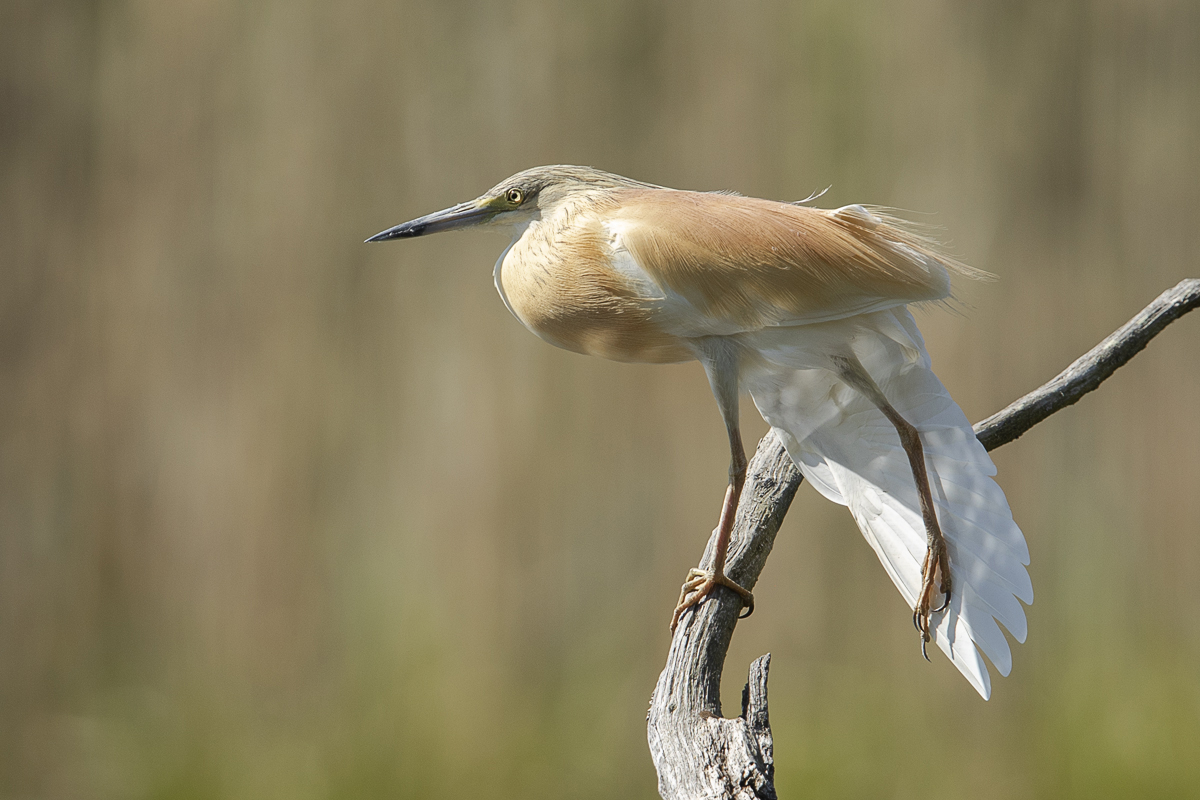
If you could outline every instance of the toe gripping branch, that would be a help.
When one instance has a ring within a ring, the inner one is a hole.
[[[738,618],[744,619],[752,614],[754,609],[754,600],[753,593],[736,583],[722,572],[694,568],[689,571],[687,578],[682,586],[679,600],[673,614],[670,629],[674,632],[683,613],[688,609],[696,605],[718,586],[724,586],[739,595],[743,603],[745,613],[739,613]]]

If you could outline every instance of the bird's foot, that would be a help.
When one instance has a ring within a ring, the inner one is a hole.
[[[930,618],[932,614],[941,612],[948,608],[951,597],[951,581],[947,549],[944,537],[938,533],[930,542],[922,567],[922,585],[913,614],[914,625],[921,635],[921,648],[923,657],[929,661],[926,647],[931,638],[932,627]],[[944,596],[942,603],[936,607],[932,603],[939,593]]]
[[[711,570],[703,570],[693,568],[681,588],[680,598],[674,611],[670,627],[673,634],[684,611],[698,603],[718,586],[724,586],[734,591],[741,597],[747,611],[738,618],[747,618],[754,611],[754,599],[753,594],[730,579],[723,572],[717,573]]]

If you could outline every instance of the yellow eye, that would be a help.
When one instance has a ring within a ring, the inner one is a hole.
[[[506,191],[506,198],[509,203],[514,205],[518,205],[524,200],[524,195],[521,190],[514,188]]]

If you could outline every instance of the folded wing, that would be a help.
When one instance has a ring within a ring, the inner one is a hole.
[[[899,221],[857,206],[826,210],[745,197],[706,193],[629,189],[621,194],[616,212],[606,221],[614,254],[642,279],[665,294],[668,309],[672,301],[686,305],[688,325],[698,317],[713,327],[700,333],[757,330],[768,326],[805,324],[833,320],[914,302],[942,299],[950,293],[949,272],[967,269],[936,252],[931,243],[904,227]]]

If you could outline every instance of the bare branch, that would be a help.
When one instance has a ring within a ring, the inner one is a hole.
[[[728,798],[732,800],[771,800],[775,799],[772,737],[768,721],[766,688],[769,654],[753,662],[740,718],[721,718],[720,683],[723,666],[741,603],[731,591],[719,589],[681,618],[673,638],[667,661],[654,692],[648,716],[648,741],[659,778],[659,791],[664,800],[693,800],[697,798]],[[1078,401],[1144,348],[1166,325],[1200,305],[1200,279],[1189,279],[1162,294],[1144,310],[1046,384],[975,426],[976,435],[989,451],[1007,443],[1057,411]],[[753,589],[771,551],[777,531],[803,478],[772,430],[760,442],[748,471],[726,566],[727,575],[744,587]],[[700,565],[711,567],[715,541],[710,538]]]
[[[976,435],[989,451],[1016,439],[1029,429],[1055,412],[1075,403],[1085,394],[1092,391],[1140,351],[1171,322],[1200,305],[1200,279],[1187,279],[1163,293],[1141,312],[1048,383],[1011,404],[1006,408],[974,426]]]

